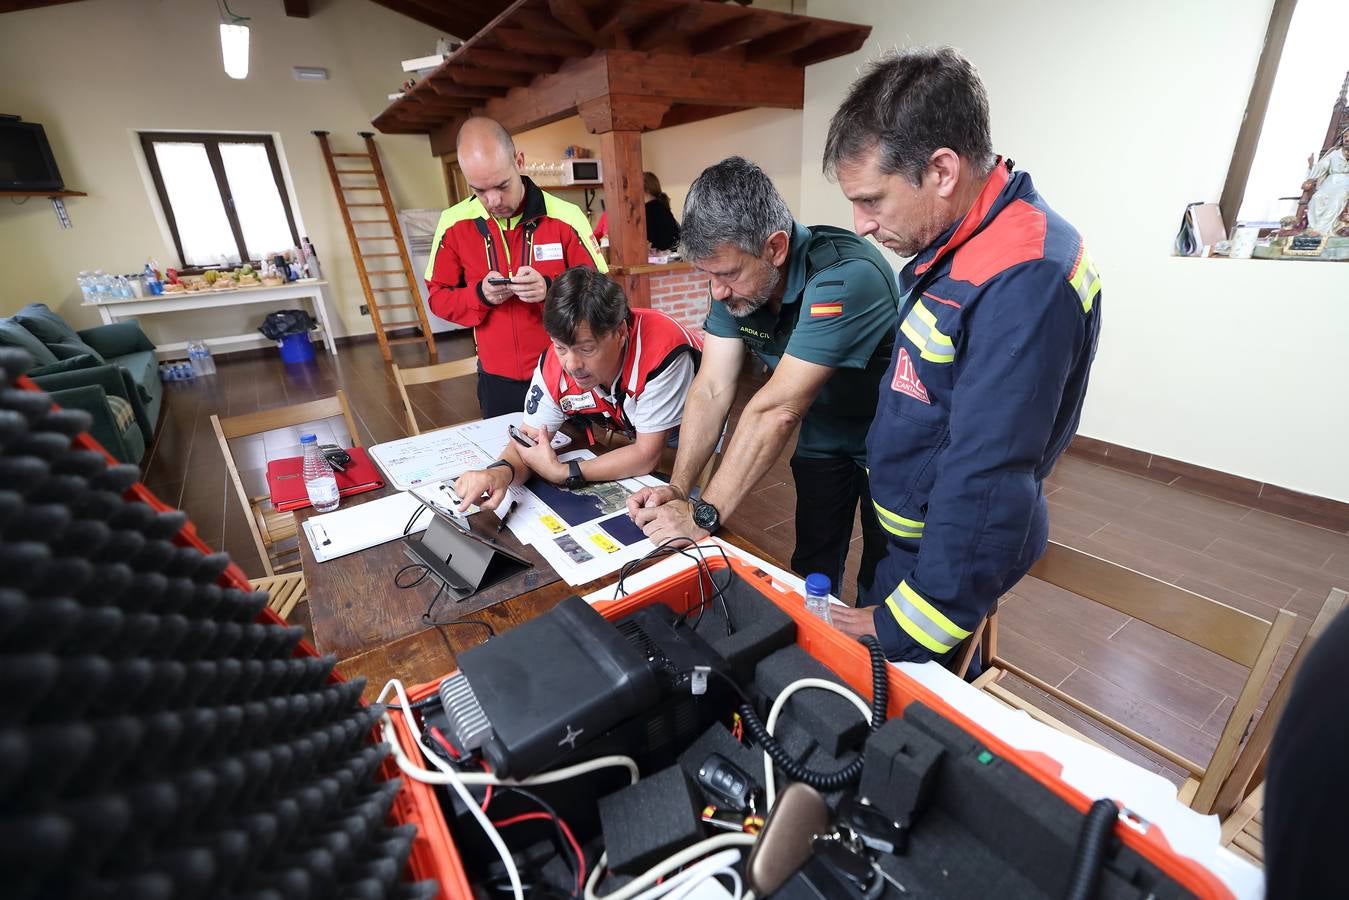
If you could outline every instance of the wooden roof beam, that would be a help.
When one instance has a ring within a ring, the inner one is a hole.
[[[812,43],[816,37],[816,26],[810,22],[798,22],[781,31],[750,42],[745,49],[746,59],[751,62],[762,62],[792,53]]]
[[[804,102],[804,69],[782,64],[752,63],[716,58],[614,50],[602,54],[608,65],[608,88],[611,93],[668,100],[675,103],[744,108],[761,107],[802,109]]]
[[[684,6],[672,16],[659,16],[645,26],[633,30],[629,36],[633,50],[648,51],[663,49],[674,51],[682,50],[687,51],[688,34],[706,27],[708,21],[707,14],[708,9],[720,8],[704,4]]]
[[[283,5],[285,15],[289,17],[308,18],[310,13],[309,4],[308,0],[284,0]]]
[[[529,53],[551,54],[570,58],[586,56],[593,52],[594,47],[572,35],[565,37],[545,37],[523,28],[499,27],[489,33],[498,39],[502,45],[511,50]]]
[[[464,30],[465,22],[446,12],[428,9],[412,0],[372,0],[377,4],[426,25],[448,34],[455,34]]]
[[[791,21],[766,19],[748,15],[740,19],[708,29],[693,37],[690,42],[690,51],[696,55],[718,52],[745,42],[761,38],[784,31],[792,26]]]
[[[496,97],[504,96],[508,92],[508,88],[501,86],[469,86],[458,84],[450,80],[450,76],[447,71],[445,75],[433,74],[426,79],[435,93],[445,97],[467,98],[479,101],[483,101]]]
[[[456,60],[461,60],[467,64],[481,68],[544,74],[555,72],[561,65],[562,61],[561,57],[538,54],[524,55],[503,50],[476,47],[456,56]]]
[[[512,72],[453,65],[448,67],[449,78],[455,83],[467,86],[512,87],[523,87],[531,83],[532,77],[528,72]]]

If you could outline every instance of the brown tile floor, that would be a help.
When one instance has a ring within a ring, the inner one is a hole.
[[[1264,617],[1283,607],[1300,615],[1294,637],[1299,640],[1332,586],[1349,587],[1349,537],[1066,456],[1048,481],[1052,538]],[[1006,655],[1038,676],[1076,695],[1179,752],[1204,761],[1211,753],[1245,675],[1239,667],[1144,624],[1029,578],[1003,600],[1002,636]],[[322,353],[313,365],[287,368],[273,354],[219,358],[219,375],[192,382],[167,384],[167,411],[146,462],[145,481],[163,499],[187,510],[207,543],[229,551],[249,574],[262,573],[243,514],[229,486],[208,415],[235,415],[346,391],[365,445],[404,436],[407,428],[395,386],[373,342],[344,347],[336,359]],[[785,456],[759,483],[731,520],[734,528],[779,561],[791,556],[795,492]],[[473,378],[410,390],[422,425],[457,422],[477,416]],[[1061,706],[1061,717],[1111,748],[1153,770],[1177,778],[1164,762],[1103,732]],[[461,333],[440,337],[441,360],[464,357],[473,351],[469,337]],[[855,530],[844,596],[852,597],[860,541]],[[423,365],[424,354],[410,346],[394,348],[396,359],[406,365]],[[257,469],[258,446],[234,446],[241,467]],[[743,381],[736,413],[757,382],[748,374]],[[1280,675],[1292,653],[1291,643],[1277,661]],[[1028,686],[1017,687],[1029,697],[1038,693]]]

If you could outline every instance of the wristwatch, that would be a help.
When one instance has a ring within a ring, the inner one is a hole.
[[[720,517],[719,512],[715,506],[700,499],[693,499],[691,503],[693,520],[696,525],[710,534],[715,532],[720,526]]]
[[[584,486],[587,482],[581,471],[580,465],[577,460],[572,460],[567,463],[569,471],[569,475],[564,482],[564,487],[568,489],[576,489]]]

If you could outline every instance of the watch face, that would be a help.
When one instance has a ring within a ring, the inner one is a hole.
[[[719,523],[719,514],[716,508],[710,504],[696,500],[693,506],[692,517],[696,526],[710,531],[716,528]]]

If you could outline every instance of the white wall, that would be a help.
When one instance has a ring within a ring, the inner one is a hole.
[[[362,149],[356,131],[366,129],[404,78],[398,61],[432,52],[437,32],[366,0],[327,0],[313,4],[310,19],[285,18],[280,1],[244,0],[234,12],[251,16],[250,76],[235,82],[223,73],[214,3],[171,0],[97,0],[0,15],[0,111],[44,124],[65,183],[90,195],[66,201],[75,229],[62,232],[46,198],[34,198],[21,207],[0,200],[0,315],[37,299],[49,303],[79,328],[99,322],[96,311],[81,307],[75,277],[79,270],[137,271],[151,255],[163,266],[177,265],[175,249],[157,220],[157,203],[146,189],[134,132],[141,130],[212,130],[274,133],[290,170],[298,225],[313,240],[332,286],[338,333],[370,332],[370,320],[357,312],[364,301],[330,181],[311,130],[324,129],[349,150]],[[376,136],[396,207],[443,207],[446,194],[438,162],[430,153],[425,136]],[[243,332],[258,325],[260,306],[247,312],[225,311],[210,322],[147,320],[147,329],[160,341],[198,337],[209,328]],[[315,83],[294,81],[290,69],[295,65],[326,67],[331,80]]]
[[[1342,395],[1349,378],[1349,264],[1172,258],[1168,251],[1185,203],[1219,196],[1271,12],[1271,0],[1203,0],[1076,4],[1039,0],[1010,4],[961,0],[878,15],[879,4],[859,0],[810,0],[810,15],[874,24],[873,34],[861,52],[807,69],[801,184],[803,216],[808,221],[851,225],[849,209],[836,188],[820,175],[819,161],[829,118],[863,62],[889,46],[950,43],[975,61],[989,90],[995,148],[1029,171],[1046,199],[1084,234],[1104,277],[1103,333],[1081,426],[1084,435],[1310,493],[1349,502],[1349,407]],[[1289,171],[1288,186],[1293,193],[1304,173]]]

